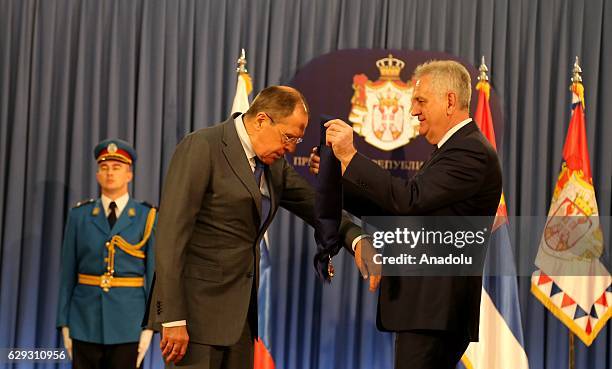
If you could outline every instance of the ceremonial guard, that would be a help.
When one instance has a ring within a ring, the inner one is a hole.
[[[126,142],[118,139],[108,139],[95,146],[94,155],[98,166],[96,175],[101,191],[101,197],[80,202],[69,211],[64,237],[61,266],[61,281],[58,306],[57,325],[62,331],[65,346],[73,360],[73,367],[90,369],[139,367],[150,344],[153,331],[141,328],[148,294],[150,289],[154,271],[154,231],[156,219],[156,209],[149,204],[136,201],[129,196],[128,185],[133,177],[132,167],[137,158],[135,150]]]

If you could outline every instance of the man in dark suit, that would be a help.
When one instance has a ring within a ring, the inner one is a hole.
[[[151,317],[163,326],[161,346],[162,353],[171,367],[175,365],[193,368],[253,368],[253,338],[257,336],[257,293],[259,272],[260,242],[280,205],[312,225],[314,218],[314,191],[284,158],[285,152],[293,152],[302,139],[309,117],[304,97],[296,89],[274,85],[261,91],[245,114],[236,114],[221,124],[188,134],[177,146],[166,177],[161,201],[156,254],[156,278],[151,306]],[[359,228],[345,221],[340,229],[348,246],[359,233]]]
[[[420,124],[419,134],[436,147],[431,157],[409,181],[394,177],[354,149],[352,128],[341,120],[327,122],[327,143],[341,163],[344,194],[352,200],[352,207],[360,207],[355,199],[376,204],[382,214],[403,216],[494,216],[500,199],[502,183],[500,166],[496,153],[469,116],[471,85],[469,73],[461,64],[453,61],[433,61],[419,66],[414,73],[415,87],[413,92],[411,114],[419,118]],[[362,273],[370,273],[370,289],[375,290],[380,285],[377,321],[379,329],[396,332],[395,368],[434,369],[455,368],[469,342],[478,340],[478,330],[481,284],[481,277],[452,277],[432,276],[410,277],[383,276],[381,281],[380,272],[372,273],[373,263],[362,256],[367,251],[361,242],[355,250],[356,262]],[[316,172],[318,160],[315,155],[311,169]]]

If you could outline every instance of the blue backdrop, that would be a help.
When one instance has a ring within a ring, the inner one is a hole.
[[[62,344],[55,326],[60,248],[65,216],[75,201],[98,195],[91,148],[104,137],[118,136],[134,143],[139,155],[132,192],[137,199],[158,203],[161,182],[176,142],[190,131],[215,124],[228,116],[235,88],[235,62],[241,47],[245,47],[256,91],[268,85],[289,82],[301,66],[316,57],[335,50],[357,48],[429,50],[450,53],[477,65],[482,54],[489,62],[491,81],[501,101],[504,120],[503,141],[497,143],[502,156],[505,192],[510,215],[546,215],[561,160],[561,151],[569,120],[569,80],[575,55],[581,56],[586,100],[587,132],[600,214],[611,215],[612,151],[606,147],[612,136],[612,4],[603,0],[287,0],[178,1],[0,0],[0,289],[0,347],[56,347]],[[273,310],[276,323],[272,343],[278,368],[389,368],[391,364],[391,337],[374,330],[375,297],[359,279],[351,260],[343,254],[336,262],[339,276],[329,288],[316,283],[310,262],[314,249],[311,228],[282,211],[271,228],[274,288],[277,292]],[[530,295],[528,278],[519,280],[526,349],[532,369],[567,368],[567,330]],[[612,336],[607,326],[589,349],[577,342],[577,368],[612,368]],[[154,347],[145,367],[159,366],[159,351]],[[25,363],[18,368],[36,367]]]

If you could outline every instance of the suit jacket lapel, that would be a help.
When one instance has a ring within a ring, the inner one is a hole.
[[[224,144],[223,151],[229,165],[240,180],[252,196],[261,218],[261,194],[259,189],[256,185],[254,175],[238,136],[234,123],[235,114],[224,123],[224,133],[223,140]]]
[[[419,170],[419,172],[425,170],[441,150],[442,149],[438,149],[433,151],[432,152],[429,158],[428,158]]]
[[[102,204],[101,199],[98,198],[95,204],[94,209],[91,215],[92,217],[92,221],[105,235],[110,233],[110,227],[108,221],[106,217],[104,208]]]
[[[111,230],[111,237],[120,233],[124,229],[130,226],[133,221],[131,216],[129,215],[130,209],[135,209],[134,199],[130,198],[126,206],[121,213],[120,217],[119,217]]]
[[[419,170],[419,173],[429,167],[436,157],[440,155],[449,148],[454,147],[455,142],[456,140],[469,134],[478,128],[473,120],[472,120],[456,132],[446,141],[442,147],[435,151],[425,163]]]
[[[448,140],[443,146],[443,148],[447,146],[448,143],[449,148],[450,147],[454,146],[454,141],[455,141],[460,138],[468,135],[474,131],[478,130],[479,129],[474,120],[472,120],[460,129],[448,139]]]

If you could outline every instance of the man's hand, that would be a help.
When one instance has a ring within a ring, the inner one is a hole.
[[[176,364],[183,358],[186,352],[189,339],[186,326],[185,324],[184,326],[170,327],[163,327],[162,334],[162,339],[160,342],[160,348],[162,352],[162,355],[165,359],[166,363],[172,362]]]
[[[355,247],[355,262],[364,279],[369,278],[369,288],[371,292],[377,291],[381,278],[381,265],[374,263],[374,257],[379,251],[375,249],[368,238],[363,238],[358,241]]]
[[[62,334],[65,348],[68,352],[69,357],[72,361],[72,339],[70,338],[69,329],[67,326],[62,326],[61,329]]]
[[[320,161],[320,157],[318,154],[318,149],[317,147],[313,147],[309,159],[309,170],[312,174],[317,175],[319,171]]]
[[[150,345],[152,338],[153,334],[153,330],[149,329],[144,329],[141,333],[138,346],[138,353],[136,365],[136,368],[139,368]]]
[[[357,152],[353,143],[353,128],[343,121],[338,119],[334,119],[325,123],[324,126],[327,127],[326,134],[326,145],[331,147],[336,157],[341,163],[343,173],[346,168],[354,156]]]

